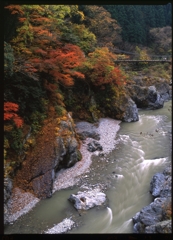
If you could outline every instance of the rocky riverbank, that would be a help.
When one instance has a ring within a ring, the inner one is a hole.
[[[171,164],[165,168],[163,172],[164,173],[156,173],[152,178],[150,185],[150,191],[153,197],[153,202],[149,205],[145,207],[133,217],[133,221],[134,225],[133,229],[134,233],[172,233],[172,166]],[[172,152],[172,132],[173,131],[169,132],[170,138],[170,144],[171,154]]]
[[[150,191],[154,199],[154,201],[149,205],[145,207],[133,217],[134,228],[134,233],[172,233],[172,226],[171,222],[172,214],[172,208],[171,204],[172,200],[172,193],[171,195],[172,187],[172,172],[171,165],[170,165],[162,172],[164,173],[156,173],[153,177],[151,181],[150,187]]]
[[[76,162],[72,167],[68,168],[63,168],[59,171],[57,173],[54,179],[53,188],[52,192],[58,191],[58,190],[67,188],[76,184],[80,181],[80,175],[88,171],[90,166],[92,162],[91,157],[94,154],[98,155],[101,152],[97,150],[93,153],[87,150],[88,144],[97,138],[97,142],[102,146],[102,154],[106,154],[115,148],[116,140],[115,141],[116,134],[120,127],[120,121],[115,120],[107,118],[99,119],[99,123],[97,125],[86,122],[80,122],[76,123],[76,132],[81,132],[81,139],[83,139],[81,143],[80,150],[82,157],[81,161]],[[12,191],[12,195],[7,200],[5,217],[4,220],[5,224],[11,223],[24,214],[31,210],[40,200],[40,199],[36,197],[33,193],[25,191],[20,188],[15,187]],[[84,140],[86,134],[90,134],[88,135],[91,136]]]

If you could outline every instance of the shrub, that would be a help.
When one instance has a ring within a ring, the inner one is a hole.
[[[15,127],[10,133],[9,138],[10,148],[12,148],[17,154],[21,151],[23,146],[22,135],[22,129],[18,128]]]
[[[40,129],[44,120],[46,117],[46,115],[37,111],[36,111],[32,113],[30,117],[32,123],[31,126],[34,134],[36,134]]]
[[[66,112],[65,108],[59,105],[56,105],[55,108],[55,110],[58,115],[59,116],[63,116]]]

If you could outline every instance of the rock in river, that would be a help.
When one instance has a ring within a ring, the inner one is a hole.
[[[124,122],[134,122],[139,120],[137,105],[135,103],[131,98],[128,98],[128,103],[126,105],[124,114],[122,120]]]
[[[106,200],[106,195],[104,193],[99,190],[101,189],[96,188],[96,189],[88,191],[80,192],[80,191],[76,194],[71,194],[69,199],[68,200],[73,203],[74,203],[74,207],[78,210],[87,210],[94,207],[95,206],[99,206],[103,204]]]
[[[164,182],[165,178],[163,174],[161,173],[156,173],[153,177],[151,182],[150,185],[150,191],[154,197],[158,197],[160,194],[162,187],[162,183]]]
[[[43,233],[47,234],[56,234],[65,233],[73,227],[75,223],[74,222],[73,220],[67,218],[65,219],[61,222],[53,227],[53,228],[49,229]]]
[[[97,150],[102,151],[102,146],[97,142],[95,141],[93,141],[89,143],[88,144],[87,150],[91,152],[93,152]]]

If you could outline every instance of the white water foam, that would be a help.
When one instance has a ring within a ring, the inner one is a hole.
[[[163,157],[165,158],[151,159],[145,159],[141,164],[141,165],[143,168],[147,168],[152,165],[157,166],[164,163],[168,160],[168,157]]]
[[[109,224],[111,224],[112,223],[113,215],[111,208],[107,207],[107,208],[109,215]]]
[[[144,115],[139,116],[143,118],[143,119],[147,119],[147,121],[153,120],[151,121],[153,121],[157,124],[164,120],[165,120],[169,117],[162,115],[157,115],[153,116],[155,115],[150,116],[146,115],[148,116]]]
[[[117,177],[121,179],[122,178],[124,178],[124,176],[120,174],[116,174]]]
[[[115,230],[118,230],[114,232],[116,233],[123,233],[124,229],[128,229],[129,228],[130,229],[132,222],[132,219],[130,219],[126,221],[117,229]],[[130,231],[130,230],[126,232],[129,232],[130,234]]]

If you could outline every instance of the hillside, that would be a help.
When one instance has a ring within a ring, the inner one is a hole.
[[[75,122],[81,120],[97,123],[100,118],[108,117],[126,122],[134,122],[139,120],[138,113],[138,107],[156,109],[163,107],[164,101],[171,99],[171,87],[169,86],[171,77],[171,62],[166,62],[150,65],[146,62],[133,65],[126,63],[115,63],[117,59],[129,59],[131,55],[115,53],[115,49],[133,51],[140,60],[150,59],[152,55],[169,56],[170,61],[172,38],[171,40],[170,4],[163,6],[142,6],[131,6],[131,8],[116,6],[110,10],[110,6],[85,5],[6,5],[4,9],[5,16],[4,27],[4,170],[4,177],[12,180],[14,186],[20,186],[23,190],[31,192],[40,198],[50,197],[52,193],[52,186],[54,179],[54,174],[63,168],[69,168],[82,158],[79,150],[81,142],[80,136],[75,132]],[[148,8],[155,12],[148,16],[153,18],[153,25],[147,22]],[[162,13],[163,19],[157,16],[157,7]],[[10,199],[11,189],[9,195],[6,200]],[[126,20],[131,24],[126,26]],[[143,14],[136,14],[140,10]]]

